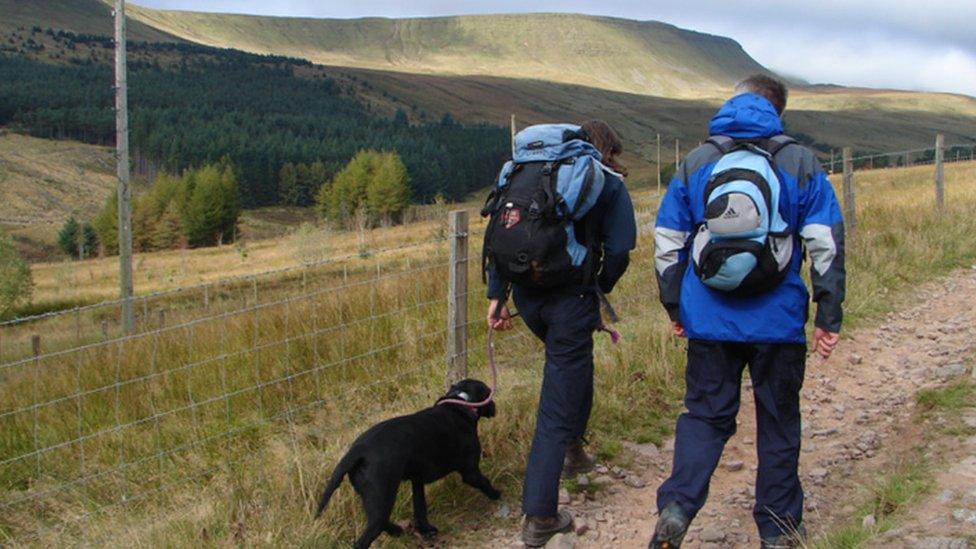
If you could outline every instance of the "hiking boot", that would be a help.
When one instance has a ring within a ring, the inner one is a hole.
[[[653,536],[648,547],[650,549],[679,549],[686,534],[690,522],[687,516],[677,503],[670,503],[660,512]]]
[[[796,528],[794,532],[785,533],[773,538],[763,538],[761,541],[761,549],[794,549],[803,547],[807,537],[807,533],[801,522]]]
[[[574,527],[573,517],[566,510],[559,510],[556,517],[538,517],[526,516],[522,530],[522,541],[529,547],[542,547],[546,545],[552,537],[560,533],[567,533],[573,531]]]
[[[572,478],[580,474],[588,473],[594,470],[596,463],[595,458],[590,455],[585,451],[582,439],[575,439],[568,444],[566,450],[562,474],[563,478]]]

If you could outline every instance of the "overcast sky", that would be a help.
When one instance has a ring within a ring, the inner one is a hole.
[[[400,17],[536,11],[578,12],[646,20],[661,20],[686,28],[735,38],[759,62],[774,70],[813,82],[956,92],[976,96],[976,33],[972,28],[976,20],[976,0],[811,0],[788,2],[746,0],[723,2],[700,0],[602,0],[598,2],[575,0],[540,0],[530,3],[520,0],[363,0],[351,1],[263,0],[134,0],[137,4],[160,8],[277,15],[350,18],[368,16]]]

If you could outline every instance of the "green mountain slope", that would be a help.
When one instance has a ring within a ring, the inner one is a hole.
[[[272,53],[308,59],[321,66],[296,73],[312,79],[326,73],[380,116],[391,117],[402,108],[413,123],[436,121],[446,112],[461,121],[506,124],[512,112],[521,124],[603,117],[617,127],[632,153],[654,159],[656,134],[660,133],[666,142],[679,137],[683,150],[704,138],[707,120],[738,78],[764,69],[733,40],[684,30],[666,24],[567,14],[496,15],[394,20],[381,18],[338,20],[252,16],[154,10],[128,4],[133,27],[192,42],[265,54]],[[976,141],[976,99],[958,95],[798,85],[794,86],[786,119],[789,130],[824,151],[849,145],[860,151],[880,152],[929,146],[936,132],[944,132],[951,143]],[[49,0],[46,9],[26,9],[24,0],[0,0],[0,22],[15,5],[23,23],[109,33],[107,9],[101,0]],[[664,161],[668,160],[673,142],[665,147]]]
[[[34,26],[64,30],[74,32],[110,36],[114,35],[112,11],[108,4],[100,0],[0,0],[0,30],[8,31],[21,27],[29,29]],[[130,16],[128,20],[128,37],[133,40],[153,42],[177,42],[181,39],[135,20]]]
[[[674,97],[695,97],[713,93],[747,74],[766,70],[731,39],[684,30],[667,24],[568,14],[490,15],[392,20],[377,18],[350,20],[269,17],[153,10],[132,5],[132,17],[161,30],[193,42],[260,53],[273,53],[305,58],[319,64],[442,75],[487,75],[557,82],[641,94]]]

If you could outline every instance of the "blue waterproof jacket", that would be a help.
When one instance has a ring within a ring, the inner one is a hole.
[[[810,295],[799,274],[805,249],[810,255],[814,299],[818,304],[816,326],[835,333],[840,330],[845,289],[844,228],[840,209],[833,189],[820,163],[811,151],[797,144],[786,146],[775,155],[774,161],[782,188],[779,210],[796,240],[789,273],[782,283],[766,293],[748,297],[738,297],[706,287],[688,265],[691,238],[704,220],[705,199],[704,191],[721,153],[716,146],[706,143],[693,150],[679,167],[661,203],[655,227],[655,264],[661,300],[671,318],[682,323],[689,338],[720,341],[763,343],[806,343],[805,331]],[[710,134],[742,139],[769,138],[783,133],[782,123],[773,105],[760,95],[748,93],[734,97],[722,106],[709,125]]]

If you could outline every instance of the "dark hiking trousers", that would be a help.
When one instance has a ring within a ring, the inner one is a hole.
[[[726,442],[736,432],[736,416],[739,409],[742,371],[748,364],[756,408],[758,465],[755,499],[754,518],[763,538],[775,537],[802,521],[803,493],[797,470],[801,439],[799,395],[804,376],[806,348],[803,344],[758,344],[689,340],[685,403],[687,411],[678,418],[671,477],[658,489],[657,504],[660,512],[668,503],[676,502],[690,517],[694,517],[706,502],[710,479],[719,461]]]
[[[551,292],[540,293],[516,287],[513,293],[513,300],[525,323],[536,336],[545,343],[545,366],[534,435],[525,475],[523,491],[523,512],[530,516],[552,517],[557,514],[559,480],[561,475],[567,442],[583,436],[590,414],[593,397],[593,332],[599,323],[599,310],[596,298],[592,293],[574,294]]]

